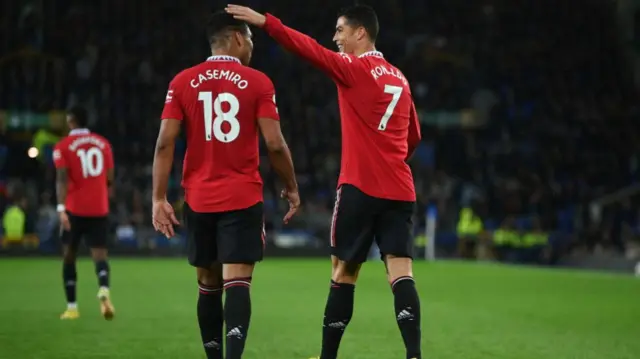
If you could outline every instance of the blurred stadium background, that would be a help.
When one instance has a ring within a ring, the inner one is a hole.
[[[379,11],[382,30],[378,46],[389,60],[401,68],[411,82],[420,114],[424,140],[412,161],[420,199],[416,219],[416,245],[424,254],[427,212],[433,215],[436,256],[604,266],[629,271],[639,254],[640,216],[638,205],[640,158],[640,125],[636,91],[640,81],[638,1],[581,0],[579,7],[570,1],[508,1],[409,0],[403,1],[368,1]],[[0,154],[0,211],[5,213],[3,248],[12,252],[57,253],[54,176],[50,148],[65,132],[63,110],[73,104],[83,104],[91,110],[91,127],[114,142],[118,181],[112,199],[113,251],[140,254],[182,254],[182,236],[167,242],[150,229],[150,170],[164,94],[169,80],[180,70],[204,59],[209,51],[200,25],[208,9],[224,6],[222,1],[43,1],[3,2],[0,71],[0,120],[2,131]],[[283,229],[279,219],[286,205],[277,200],[278,185],[266,159],[262,160],[271,255],[324,255],[340,159],[340,135],[335,89],[325,76],[282,50],[258,30],[253,66],[269,74],[276,85],[284,131],[293,153],[305,208],[293,225]],[[288,24],[310,34],[329,47],[336,9],[350,2],[334,1],[297,6],[295,1],[241,1],[278,15]],[[170,199],[180,208],[180,160],[176,161]],[[185,146],[182,141],[175,155],[181,159]]]
[[[412,161],[419,198],[415,221],[417,256],[611,270],[631,274],[640,257],[640,111],[637,98],[640,82],[640,0],[406,0],[398,1],[368,0],[378,11],[382,28],[377,48],[405,73],[412,86],[424,138]],[[113,0],[25,0],[1,2],[0,20],[0,211],[3,215],[1,256],[56,255],[60,252],[51,148],[66,133],[63,109],[80,103],[91,111],[91,128],[107,137],[114,145],[117,179],[112,198],[112,256],[183,256],[182,232],[169,242],[154,232],[150,224],[151,165],[161,109],[169,80],[180,70],[206,59],[208,48],[201,25],[208,10],[225,6],[223,1]],[[255,31],[256,47],[252,65],[270,76],[276,87],[283,130],[293,154],[304,205],[302,213],[285,229],[280,222],[286,205],[277,199],[279,185],[265,157],[262,162],[268,234],[268,257],[326,257],[330,220],[340,159],[340,131],[334,85],[323,74],[285,52],[260,31]],[[240,0],[236,2],[271,12],[330,48],[336,10],[352,1]],[[617,321],[619,347],[593,349],[587,335],[573,342],[567,336],[552,343],[584,348],[582,356],[527,347],[532,356],[495,351],[482,354],[461,351],[441,358],[567,358],[637,358],[640,315],[636,304],[635,314],[627,316],[627,327]],[[565,292],[558,281],[548,291],[561,291],[546,304],[568,298],[579,300],[597,292],[611,295],[598,302],[625,308],[623,301],[638,293],[637,288],[612,292],[606,285],[588,288],[588,283],[609,282],[601,277],[574,285],[584,291]],[[529,272],[498,272],[478,264],[477,270],[452,264],[451,270],[435,270],[453,282],[458,274],[486,273],[487,278],[512,278],[515,290],[527,291],[510,276]],[[20,285],[4,274],[24,265],[23,261],[1,259],[3,287]],[[176,161],[171,184],[171,199],[179,210],[181,161]],[[455,344],[478,332],[458,332],[453,338],[435,337]],[[58,271],[56,264],[34,260],[43,271]],[[186,146],[181,142],[175,155],[180,159]],[[532,286],[544,286],[545,280],[530,280]],[[292,357],[273,350],[269,357]],[[186,263],[169,267],[187,272]],[[388,357],[351,354],[350,358]],[[429,271],[427,264],[419,264],[418,271]],[[474,287],[467,276],[461,285]],[[449,312],[438,312],[443,321]]]

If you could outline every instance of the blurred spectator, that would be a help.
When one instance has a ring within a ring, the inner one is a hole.
[[[483,224],[482,220],[474,210],[472,207],[463,207],[460,212],[457,228],[458,240],[458,256],[462,258],[476,258],[476,250],[483,236]]]
[[[27,231],[28,227],[27,219],[28,205],[28,201],[26,197],[18,197],[14,200],[14,204],[9,206],[4,213],[2,218],[3,226],[2,248],[6,248],[20,246],[37,247],[38,243],[38,238]]]

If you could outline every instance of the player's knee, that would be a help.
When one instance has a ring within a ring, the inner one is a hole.
[[[94,261],[105,261],[108,259],[107,250],[106,248],[92,248],[91,250],[91,254]]]
[[[253,273],[254,264],[239,264],[236,263],[232,264],[223,264],[223,279],[228,280],[238,278],[244,278],[251,277]]]
[[[403,277],[413,277],[412,266],[412,259],[407,257],[398,257],[391,255],[386,255],[384,259],[387,271],[388,279],[391,284],[397,279]]]
[[[197,275],[198,282],[208,287],[217,288],[221,288],[222,286],[221,272],[208,269],[198,268]]]
[[[75,250],[71,248],[67,247],[63,249],[63,262],[67,264],[75,263],[77,255]]]
[[[337,265],[334,268],[332,275],[332,280],[338,283],[356,284],[356,283],[361,265],[361,263],[350,263],[342,261],[338,261]]]
[[[338,266],[340,262],[340,261],[337,256],[333,255],[331,256],[332,264],[332,272],[336,271]]]

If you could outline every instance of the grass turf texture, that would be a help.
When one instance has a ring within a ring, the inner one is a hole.
[[[640,279],[598,273],[509,267],[488,264],[434,263],[418,262],[415,269],[423,307],[423,343],[425,358],[454,359],[574,359],[606,359],[640,358]],[[38,259],[0,259],[0,358],[28,358],[67,359],[84,358],[203,358],[195,314],[197,292],[195,273],[183,260],[112,259],[112,295],[117,311],[115,320],[109,323],[100,317],[96,296],[97,282],[90,260],[81,260],[78,267],[78,299],[81,318],[75,321],[62,321],[57,318],[65,306],[61,281],[61,264],[58,260]],[[258,266],[252,286],[253,317],[245,357],[249,359],[306,359],[319,353],[322,316],[329,283],[329,260],[282,260],[270,259]],[[391,295],[381,263],[367,263],[356,288],[356,307],[354,317],[346,332],[340,354],[347,359],[404,358],[403,348],[394,317]]]

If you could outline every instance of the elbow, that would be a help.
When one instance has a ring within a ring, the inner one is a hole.
[[[266,146],[269,152],[272,153],[281,153],[285,151],[287,147],[285,142],[283,140],[279,139],[277,140],[272,140],[266,141]]]
[[[408,147],[411,152],[415,151],[415,150],[418,146],[420,142],[420,139],[418,138],[416,138],[409,142]]]
[[[163,155],[173,150],[173,144],[165,141],[160,141],[157,143],[156,150],[157,151],[155,151],[157,155]]]

